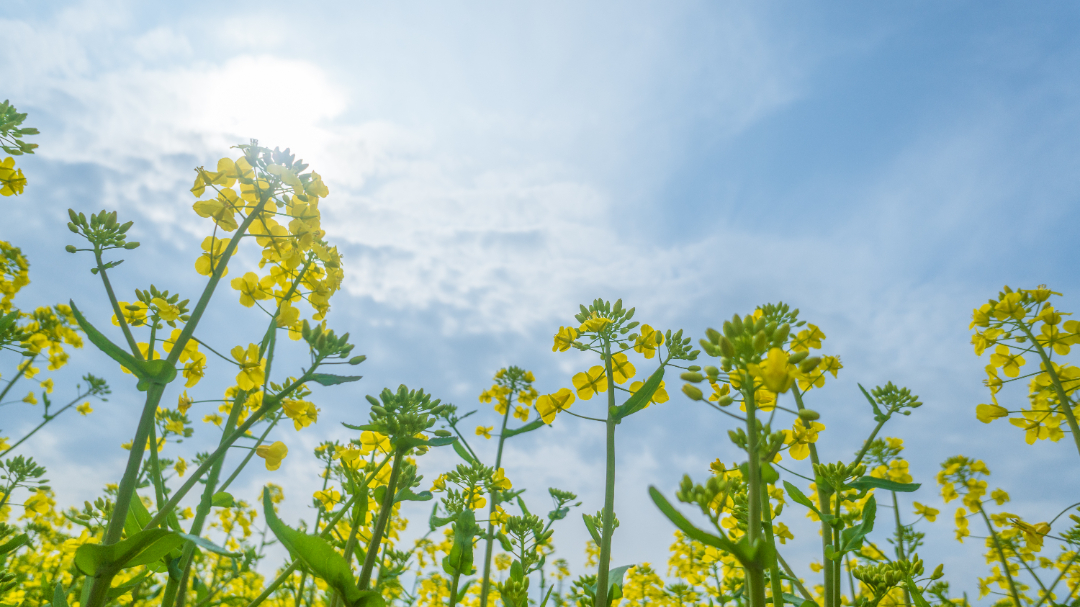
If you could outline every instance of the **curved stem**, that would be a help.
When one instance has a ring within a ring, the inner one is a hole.
[[[1072,401],[1068,396],[1055,369],[1048,355],[1025,322],[1021,321],[1016,323],[1025,333],[1043,362],[1044,367],[1051,380],[1060,402],[1059,404],[1061,413],[1065,416],[1077,449],[1080,454],[1080,427],[1072,410]]]
[[[368,546],[359,580],[360,591],[369,589],[372,572],[378,556],[379,545],[388,523],[394,503],[397,482],[404,457],[404,450],[396,449],[394,457],[390,478],[386,487],[386,494],[380,507],[379,514],[372,532],[372,536]]]

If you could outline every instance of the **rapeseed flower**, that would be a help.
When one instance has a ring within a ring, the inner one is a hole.
[[[261,445],[255,448],[256,454],[265,460],[266,470],[273,471],[279,468],[282,461],[288,454],[288,448],[282,441],[277,441],[270,445]]]
[[[578,398],[585,400],[589,400],[595,395],[606,391],[608,387],[607,378],[604,367],[598,365],[591,368],[586,372],[582,372],[573,376],[572,381],[576,389]]]

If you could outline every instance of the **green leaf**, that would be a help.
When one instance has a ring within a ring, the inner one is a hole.
[[[876,515],[876,500],[872,495],[867,501],[862,512],[862,520],[860,524],[852,528],[846,529],[841,533],[841,554],[851,550],[858,550],[862,545],[863,539],[872,531],[875,523]]]
[[[54,588],[51,603],[51,607],[68,607],[66,596],[67,593],[61,581],[58,581]]]
[[[586,526],[593,540],[599,547],[602,543],[601,537],[593,522],[591,516],[583,513],[582,516]]]
[[[623,579],[627,570],[634,565],[626,565],[610,570],[609,573],[608,580],[609,594],[611,594],[611,589],[616,586],[622,587],[623,583]]]
[[[234,497],[228,493],[223,491],[213,494],[211,501],[211,505],[214,507],[224,507],[229,508],[235,505]]]
[[[467,463],[474,464],[478,463],[474,456],[473,456],[461,442],[453,442],[453,447],[456,453],[466,461]]]
[[[792,500],[799,504],[809,508],[820,516],[820,512],[816,506],[801,491],[798,487],[785,480],[783,483],[785,490]]]
[[[800,596],[785,592],[782,595],[783,602],[794,605],[802,606],[809,601],[812,607],[814,603]]]
[[[151,384],[158,384],[165,385],[172,381],[177,375],[176,369],[165,360],[146,361],[137,359],[131,354],[113,343],[92,325],[88,321],[77,308],[73,300],[69,300],[73,315],[89,340],[103,352],[133,373],[138,379],[137,389],[141,391],[147,391]]]
[[[182,544],[184,540],[177,533],[158,528],[141,531],[126,539],[111,545],[85,544],[76,549],[74,560],[76,567],[86,575],[105,577],[123,569],[151,563],[160,559]]]
[[[232,558],[241,558],[244,553],[236,552],[232,552],[202,537],[179,532],[180,537],[195,544],[204,549],[214,553]]]
[[[0,546],[0,555],[4,555],[17,549],[23,545],[29,545],[29,538],[27,534],[20,534]]]
[[[644,408],[649,402],[659,387],[664,375],[665,367],[661,366],[652,374],[640,389],[621,405],[616,408],[613,416],[616,420],[620,420]]]
[[[429,491],[422,491],[419,493],[414,493],[411,488],[405,487],[398,491],[395,496],[395,502],[408,501],[428,501],[433,499],[433,494]]]
[[[922,593],[918,588],[913,579],[909,575],[905,580],[905,585],[915,603],[916,607],[930,607],[929,603],[927,602]]]
[[[881,411],[878,405],[874,399],[865,389],[861,384],[857,384],[860,389],[873,408],[875,420],[879,422],[887,420],[889,416],[884,415]]]
[[[545,426],[545,424],[542,419],[537,419],[517,429],[507,429],[502,434],[503,438],[507,438],[532,431]]]
[[[152,571],[146,570],[137,576],[117,586],[110,588],[107,594],[107,601],[112,601],[117,599],[129,592],[136,586],[144,581],[152,575]]]
[[[310,376],[310,380],[314,381],[323,386],[329,386],[357,381],[363,378],[360,376],[340,376],[331,374],[319,373],[315,373]]]
[[[845,485],[848,488],[853,488],[859,490],[865,490],[871,488],[878,488],[891,491],[908,492],[913,492],[917,490],[921,487],[921,483],[900,483],[884,479],[868,476],[863,476]]]
[[[344,557],[336,552],[328,542],[320,537],[306,534],[291,528],[281,522],[274,511],[269,490],[264,489],[263,496],[264,513],[269,527],[280,542],[315,575],[324,581],[342,596],[349,606],[364,604],[382,604],[373,602],[363,602],[372,600],[371,594],[361,592]]]
[[[425,444],[430,447],[437,447],[449,445],[454,444],[458,441],[457,437],[452,436],[448,437],[434,437],[427,439]]]
[[[127,537],[132,537],[141,531],[148,524],[152,517],[139,496],[135,494],[130,502],[128,512],[125,521],[124,530]]]
[[[650,485],[649,494],[653,501],[671,522],[687,536],[695,540],[733,554],[745,567],[754,564],[751,559],[754,555],[744,543],[737,544],[726,538],[722,538],[697,528],[692,524],[668,502],[664,496],[654,487]]]

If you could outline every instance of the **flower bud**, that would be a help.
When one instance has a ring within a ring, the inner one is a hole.
[[[351,365],[356,365],[360,364],[366,360],[366,355],[360,355],[350,359],[348,362]]]
[[[807,421],[811,421],[816,420],[820,418],[820,414],[812,409],[801,409],[798,413],[798,417],[802,419]]]
[[[939,579],[944,576],[943,572],[944,564],[939,564],[935,569],[931,576],[931,580],[935,580]]]
[[[68,223],[67,225],[70,231],[77,234],[79,233],[79,230],[76,224],[72,223]]]
[[[821,362],[821,357],[811,357],[806,359],[800,364],[799,368],[803,373],[807,373],[815,369]]]
[[[724,357],[728,359],[735,357],[735,350],[733,345],[729,339],[725,336],[721,338],[719,345],[721,352]]]
[[[809,352],[807,351],[800,351],[790,355],[788,362],[792,364],[798,364],[802,361],[808,356]]]
[[[683,384],[682,390],[687,396],[693,400],[698,401],[703,400],[703,395],[701,390],[695,386],[688,384]]]
[[[703,377],[701,373],[697,372],[686,372],[679,375],[682,380],[694,383],[698,383],[702,381]]]
[[[378,415],[386,415],[387,411],[382,406],[374,405],[370,408],[372,412],[377,414]]]
[[[718,378],[720,372],[718,368],[714,366],[709,365],[709,366],[704,367],[704,371],[711,382],[714,382],[716,378]]]
[[[756,332],[755,330],[756,322],[753,316],[749,316],[743,317],[743,327],[742,329],[744,333],[752,334]]]
[[[734,339],[738,334],[733,325],[731,321],[725,321],[722,327],[723,335],[730,339]]]
[[[730,394],[722,397],[717,401],[717,405],[721,407],[725,407],[729,406],[734,402],[734,398]]]
[[[763,331],[767,325],[767,320],[764,315],[757,319],[754,325],[753,329],[755,333],[758,332]]]
[[[452,435],[452,433],[446,430],[440,429],[441,430],[436,430],[434,431],[434,435],[438,437],[448,437]]]
[[[760,330],[755,334],[753,341],[753,346],[755,351],[760,353],[764,352],[768,344],[768,338],[764,331]]]
[[[139,242],[129,242],[124,245],[124,248],[128,250],[132,250],[137,248],[141,245],[140,244]]]
[[[79,219],[78,215],[73,209],[69,208],[68,210],[69,216],[70,218],[73,223],[77,224],[79,223]]]
[[[73,254],[77,252],[76,247],[73,245],[67,245],[65,248],[66,251]]]
[[[784,325],[781,325],[773,335],[773,343],[779,345],[784,344],[790,332],[790,325],[785,323]]]
[[[708,340],[714,344],[718,344],[721,336],[719,332],[712,328],[706,329],[706,333]]]

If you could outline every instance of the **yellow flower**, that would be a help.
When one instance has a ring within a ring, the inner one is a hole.
[[[569,408],[575,399],[573,392],[567,388],[562,388],[555,393],[543,395],[537,398],[536,403],[536,408],[545,424],[551,424],[558,412]]]
[[[265,460],[266,469],[270,471],[276,470],[280,467],[281,461],[288,455],[288,448],[282,441],[277,441],[270,445],[261,445],[256,448],[256,454]]]
[[[763,380],[766,387],[773,392],[778,394],[787,392],[793,384],[798,374],[798,369],[789,362],[789,355],[780,348],[772,348],[769,352],[767,358],[760,365],[748,364],[748,369],[752,375]]]
[[[202,217],[213,218],[216,223],[223,231],[230,232],[236,230],[238,225],[235,218],[236,211],[242,207],[234,190],[224,188],[215,199],[199,201],[193,205],[193,209]]]
[[[48,512],[54,503],[50,498],[47,492],[43,490],[38,490],[30,496],[24,504],[25,510],[24,516],[28,516],[32,514],[40,515]]]
[[[182,477],[186,473],[187,465],[186,461],[182,458],[178,458],[173,468],[178,475]]]
[[[1022,304],[1023,295],[1019,292],[1009,292],[993,307],[993,314],[997,320],[1002,321],[1009,319],[1022,320],[1026,314]]]
[[[560,351],[566,351],[569,349],[579,333],[577,330],[571,327],[560,327],[558,332],[554,338],[553,352]]]
[[[262,385],[265,380],[265,359],[260,358],[259,347],[255,344],[250,344],[246,351],[240,346],[234,347],[231,351],[232,356],[238,361],[241,370],[236,377],[237,385],[244,390],[252,390]]]
[[[332,487],[327,488],[329,489],[318,491],[314,493],[314,498],[318,500],[328,510],[341,501],[341,494]]]
[[[1008,493],[1003,490],[999,488],[991,492],[991,497],[998,505],[1002,505],[1010,500]]]
[[[390,453],[390,443],[388,437],[380,433],[369,431],[365,431],[361,433],[361,452],[366,455],[374,450],[377,450],[382,453]],[[384,470],[389,470],[389,468],[384,468]]]
[[[180,413],[185,414],[193,404],[193,400],[188,394],[186,390],[178,397],[178,404],[177,408]]]
[[[317,421],[318,409],[310,402],[298,400],[285,400],[282,405],[284,411],[287,417],[293,420],[295,429],[298,431],[302,428],[309,426]]]
[[[18,195],[23,193],[26,183],[26,179],[21,169],[15,168],[15,162],[14,158],[9,156],[4,161],[0,162],[0,185],[0,195],[7,196]]]
[[[207,236],[204,240],[201,246],[205,252],[196,261],[195,268],[199,274],[206,276],[210,276],[220,263],[220,260],[224,253],[228,244],[228,240],[224,240],[213,236]],[[228,274],[227,266],[222,273],[222,277]]]
[[[87,415],[93,412],[89,402],[85,402],[75,408],[82,415]]]
[[[527,421],[529,416],[530,410],[528,407],[517,405],[514,410],[514,417],[522,421]]]
[[[786,539],[794,539],[793,534],[783,522],[779,522],[778,524],[774,526],[774,533],[776,537],[780,539],[780,544],[786,544]]]
[[[512,484],[510,480],[505,477],[505,473],[503,468],[498,468],[494,473],[491,480],[491,487],[493,490],[506,491],[512,488]]]
[[[431,491],[436,492],[440,491],[444,491],[446,487],[446,474],[442,474],[434,479]]]
[[[48,378],[40,382],[40,387],[44,389],[46,393],[51,394],[54,389],[54,383],[52,378]]]
[[[812,324],[808,324],[806,329],[801,331],[791,340],[791,349],[796,352],[807,351],[812,348],[817,349],[821,349],[821,340],[826,337],[822,331],[817,326]]]
[[[26,397],[24,397],[21,401],[29,404],[34,405],[39,404],[33,392],[29,392]]]
[[[207,423],[212,423],[217,426],[220,427],[222,423],[222,418],[218,415],[214,414],[210,414],[203,417],[203,421]]]
[[[490,439],[493,430],[493,426],[477,426],[475,432],[477,436],[482,436],[486,439]]]
[[[596,312],[594,312],[592,317],[582,323],[578,330],[582,333],[587,332],[600,332],[605,327],[613,321],[611,319],[598,316]]]
[[[1032,525],[1017,518],[1012,520],[1013,525],[1023,533],[1029,549],[1036,552],[1041,550],[1043,546],[1043,539],[1050,532],[1051,528],[1049,524],[1044,522]]]
[[[161,298],[153,298],[151,302],[157,309],[158,316],[163,320],[168,321],[174,321],[178,319],[180,314],[180,310],[178,306],[171,304],[167,301]]]
[[[643,354],[646,359],[651,359],[656,353],[658,346],[663,344],[664,339],[664,335],[647,324],[641,326],[640,333],[635,341],[634,350],[639,353]]]
[[[581,372],[572,377],[572,382],[576,389],[578,398],[585,400],[590,400],[594,394],[598,394],[608,390],[607,379],[604,367],[598,366],[594,366],[586,372]]]
[[[265,300],[270,298],[270,294],[266,292],[261,284],[259,277],[253,272],[248,272],[240,277],[234,278],[230,283],[233,289],[241,292],[240,301],[241,305],[247,307],[252,307],[257,300]]]
[[[614,380],[617,384],[623,384],[636,374],[636,368],[629,362],[625,353],[620,352],[613,355],[611,361]]]
[[[929,522],[934,522],[940,511],[934,508],[922,504],[918,502],[913,502],[915,514],[924,517]]]

